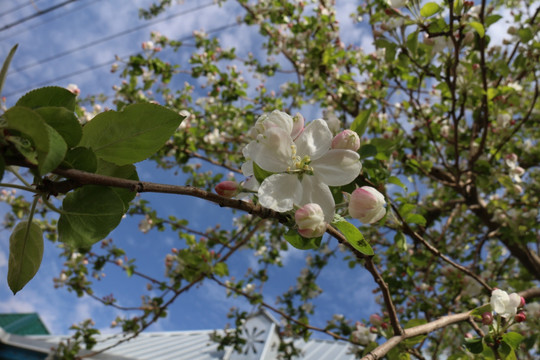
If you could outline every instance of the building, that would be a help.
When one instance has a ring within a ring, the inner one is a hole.
[[[277,350],[281,340],[277,331],[277,321],[265,311],[261,311],[248,319],[244,325],[243,332],[246,342],[241,354],[233,351],[232,347],[224,350],[218,350],[218,345],[209,339],[214,330],[159,332],[147,332],[96,355],[84,359],[93,360],[273,360],[277,359]],[[51,335],[36,313],[30,314],[0,314],[0,360],[50,360],[51,348],[58,345],[66,336]],[[300,339],[292,340],[296,348],[302,349],[302,354],[297,360],[352,360],[356,358],[351,353],[350,344],[338,341],[314,339],[307,342]],[[104,349],[122,339],[122,335],[108,335],[104,334],[97,337],[98,343],[93,351]],[[90,354],[88,351],[82,351],[80,355]]]

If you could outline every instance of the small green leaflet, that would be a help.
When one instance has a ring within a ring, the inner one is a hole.
[[[357,227],[344,220],[336,221],[331,224],[340,230],[350,244],[357,250],[363,254],[368,256],[374,255],[373,250],[369,244],[364,238],[362,234]]]
[[[291,228],[288,232],[284,234],[284,238],[294,247],[301,250],[306,250],[319,248],[321,243],[322,237],[314,238],[305,238],[300,235],[296,230]]]
[[[420,15],[423,17],[427,17],[425,18],[432,16],[441,10],[441,8],[437,3],[433,2],[427,2],[422,8],[420,12]]]
[[[483,38],[485,34],[485,30],[483,25],[481,23],[474,21],[470,21],[469,24],[479,35],[482,39]]]
[[[351,125],[351,130],[356,132],[360,138],[362,137],[364,133],[367,128],[372,110],[371,109],[367,109],[360,112],[356,117]]]
[[[84,126],[80,146],[92,148],[97,157],[120,166],[131,164],[147,159],[163,146],[166,141],[171,137],[182,121],[184,117],[173,111],[159,105],[147,103],[128,105],[122,112],[110,111],[100,113]]]
[[[41,228],[36,223],[25,221],[21,221],[15,228],[10,238],[10,248],[8,274],[7,279],[9,287],[16,294],[20,290],[34,277],[38,270],[42,261],[44,244],[43,243],[43,237]]]

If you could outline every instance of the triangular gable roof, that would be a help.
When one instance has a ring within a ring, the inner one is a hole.
[[[0,314],[0,327],[5,331],[12,334],[23,335],[46,335],[50,334],[50,333],[42,321],[37,313],[18,313],[16,314]]]

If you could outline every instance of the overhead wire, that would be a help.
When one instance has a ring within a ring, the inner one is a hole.
[[[0,32],[4,31],[10,28],[21,24],[27,21],[55,10],[67,5],[68,5],[73,2],[78,1],[76,0],[67,0],[63,2],[45,9],[44,10],[40,10],[33,14],[19,19],[0,28]]]
[[[0,17],[2,17],[9,14],[17,11],[21,9],[31,5],[36,5],[34,4],[40,0],[31,0],[23,4],[19,5],[6,11],[2,13],[0,13]]]
[[[85,2],[79,6],[71,9],[66,10],[66,11],[55,16],[50,16],[45,20],[34,25],[28,26],[23,29],[18,30],[15,34],[11,34],[3,37],[0,37],[0,41],[3,41],[14,36],[18,36],[23,33],[30,31],[36,28],[47,24],[55,20],[70,14],[71,13],[81,10],[89,6],[97,4],[100,0],[92,0]]]
[[[114,39],[140,30],[147,27],[152,26],[158,23],[170,20],[174,18],[192,13],[213,5],[213,1],[208,3],[182,12],[174,14],[162,19],[157,19],[139,26],[116,33],[90,42],[74,48],[34,62],[14,68],[9,74],[16,74],[36,66],[43,65],[43,64],[88,48]]]
[[[111,65],[117,61],[117,59],[112,59],[114,60],[110,60],[84,68],[80,70],[65,74],[52,79],[35,84],[33,87],[40,87],[63,80],[92,71],[105,66]],[[211,34],[217,32],[223,31],[232,27],[239,26],[239,22],[236,22],[206,31],[207,34]],[[9,93],[5,94],[4,97],[8,97],[22,93],[27,92],[29,88],[25,87]],[[181,42],[188,40],[194,37],[194,35],[190,35],[176,40]],[[125,59],[138,53],[132,53],[118,58]]]

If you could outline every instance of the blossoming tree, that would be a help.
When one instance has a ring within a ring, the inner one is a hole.
[[[370,1],[359,4],[352,15],[372,35],[375,52],[365,53],[359,45],[342,41],[334,1],[238,0],[243,25],[259,29],[268,58],[251,54],[243,59],[204,32],[195,32],[196,48],[190,58],[189,76],[202,82],[208,96],[201,97],[176,66],[159,58],[161,49],[184,50],[182,44],[155,32],[142,53],[111,69],[127,80],[117,87],[113,102],[117,110],[88,115],[82,106],[97,99],[76,99],[74,92],[54,86],[30,92],[2,114],[1,173],[12,173],[21,183],[8,185],[36,194],[32,202],[23,197],[3,196],[13,209],[6,225],[11,229],[8,283],[15,294],[38,272],[43,250],[43,233],[61,242],[67,262],[56,284],[93,297],[89,273],[115,266],[147,280],[163,293],[153,297],[145,295],[137,316],[115,318],[114,325],[135,336],[167,313],[167,307],[179,296],[203,281],[216,283],[228,293],[275,312],[283,319],[282,334],[307,338],[315,331],[352,344],[359,359],[451,358],[532,359],[538,355],[540,326],[538,305],[540,272],[538,205],[539,197],[539,69],[538,4],[520,0],[419,2],[410,0]],[[309,305],[320,293],[317,280],[330,259],[343,250],[351,268],[370,274],[377,285],[374,295],[382,309],[365,320],[334,316],[323,325],[311,323],[314,310]],[[168,227],[178,230],[184,245],[165,255],[166,279],[155,279],[141,273],[107,237],[125,215],[142,216],[141,230]],[[155,212],[146,201],[135,199],[135,193],[156,192],[196,197],[247,213],[236,221],[237,229],[201,232],[186,227],[186,221]],[[277,303],[258,290],[267,280],[267,268],[282,265],[279,254],[291,246],[311,252],[306,267],[299,276],[297,285],[279,296]],[[138,177],[134,164],[148,158],[167,169],[180,169],[189,175],[185,186],[149,183]],[[265,269],[239,280],[229,277],[228,261],[238,250],[257,253]],[[77,327],[75,340],[58,348],[58,353],[69,359],[95,331],[89,321]],[[214,337],[223,345],[239,346],[243,342],[240,330]],[[140,14],[150,18],[165,10],[172,1],[162,0]],[[229,177],[190,165],[193,159],[221,167]],[[312,106],[324,113],[323,119],[305,119],[298,111]],[[297,350],[285,343],[280,350],[284,357],[294,358]],[[241,71],[252,72],[261,84],[248,83]],[[32,183],[19,173],[21,167],[30,170]],[[106,305],[116,306],[114,299],[97,298]],[[248,314],[236,311],[237,325]],[[3,81],[11,55],[1,73]]]

